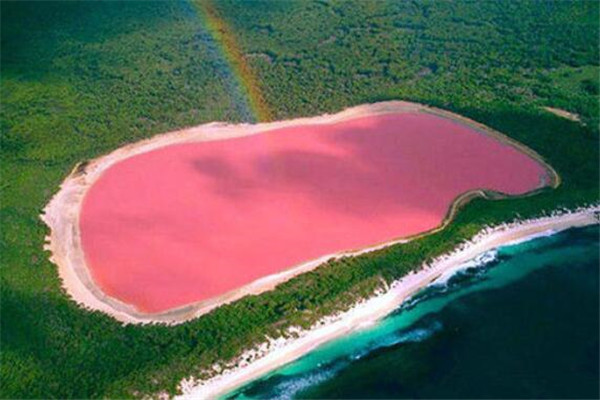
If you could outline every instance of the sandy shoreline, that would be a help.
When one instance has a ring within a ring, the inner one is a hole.
[[[501,225],[497,227],[484,229],[471,240],[460,246],[454,251],[437,259],[419,271],[408,275],[392,284],[388,290],[358,304],[350,310],[335,316],[325,318],[308,331],[290,330],[299,336],[295,339],[286,339],[270,340],[257,348],[248,351],[224,368],[219,366],[214,369],[218,374],[214,377],[205,381],[198,381],[192,378],[182,380],[179,388],[182,393],[178,399],[194,399],[215,398],[232,391],[273,370],[298,358],[322,344],[353,331],[373,324],[394,310],[406,299],[441,276],[458,269],[466,262],[481,254],[499,247],[525,241],[542,235],[555,233],[571,228],[600,223],[600,206],[595,206],[570,212],[556,212],[552,216]]]
[[[441,225],[433,230],[409,238],[404,237],[360,249],[345,251],[320,257],[257,280],[245,286],[217,297],[165,312],[153,314],[140,312],[132,306],[105,294],[94,282],[87,267],[81,243],[79,228],[80,211],[86,192],[103,173],[114,164],[133,156],[167,146],[177,144],[230,139],[303,124],[310,125],[330,124],[366,116],[403,112],[419,112],[433,114],[466,125],[503,143],[514,147],[538,161],[547,171],[549,181],[541,183],[540,189],[546,186],[555,187],[560,184],[560,177],[538,154],[504,135],[467,118],[442,110],[414,103],[391,101],[354,107],[335,114],[259,124],[238,124],[212,123],[164,134],[122,147],[108,154],[76,166],[62,184],[59,191],[45,208],[41,218],[51,228],[45,248],[51,252],[50,260],[57,265],[60,278],[66,291],[77,303],[89,309],[102,311],[125,323],[143,323],[156,322],[176,324],[198,317],[221,305],[235,301],[249,294],[258,294],[272,289],[280,283],[317,267],[329,259],[344,256],[352,256],[371,251],[437,231],[448,224],[459,207],[474,197],[502,198],[500,194],[475,190],[464,194],[455,199]]]

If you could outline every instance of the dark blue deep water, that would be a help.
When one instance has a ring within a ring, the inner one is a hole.
[[[470,268],[426,289],[375,326],[328,343],[296,361],[227,396],[241,399],[256,398],[599,398],[599,228],[595,227],[576,229],[499,249],[486,256],[493,259],[476,268]]]

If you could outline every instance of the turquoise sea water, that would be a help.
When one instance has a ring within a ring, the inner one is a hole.
[[[599,398],[599,227],[575,229],[503,248],[488,254],[479,266],[461,271],[445,281],[426,288],[375,326],[346,336],[322,346],[298,360],[273,372],[226,396],[238,399],[295,398]]]

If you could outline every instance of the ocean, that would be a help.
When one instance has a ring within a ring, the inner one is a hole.
[[[240,399],[425,398],[599,398],[599,229],[598,225],[567,231],[500,248],[483,255],[460,271],[424,289],[377,324],[328,343],[230,394],[225,398]]]

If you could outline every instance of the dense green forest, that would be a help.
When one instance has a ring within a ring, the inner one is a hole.
[[[0,225],[0,398],[57,398],[137,397],[165,390],[174,394],[178,381],[219,360],[232,358],[246,347],[295,324],[307,326],[324,315],[340,310],[475,234],[483,225],[599,201],[598,145],[599,3],[595,1],[566,2],[528,1],[439,2],[435,1],[295,1],[261,2],[222,1],[214,4],[221,16],[230,25],[248,62],[258,77],[266,101],[277,118],[318,114],[362,103],[390,99],[412,100],[448,109],[488,125],[528,145],[542,155],[564,179],[561,187],[530,197],[498,201],[476,200],[466,205],[447,229],[424,238],[363,256],[336,261],[294,279],[263,295],[247,297],[195,320],[175,327],[122,325],[102,313],[83,310],[67,297],[43,246],[47,229],[38,216],[75,163],[106,153],[123,144],[170,130],[214,120],[249,121],[254,117],[217,44],[212,39],[199,8],[185,1],[161,2],[1,2]],[[580,114],[583,124],[560,118],[541,109],[547,105]]]

